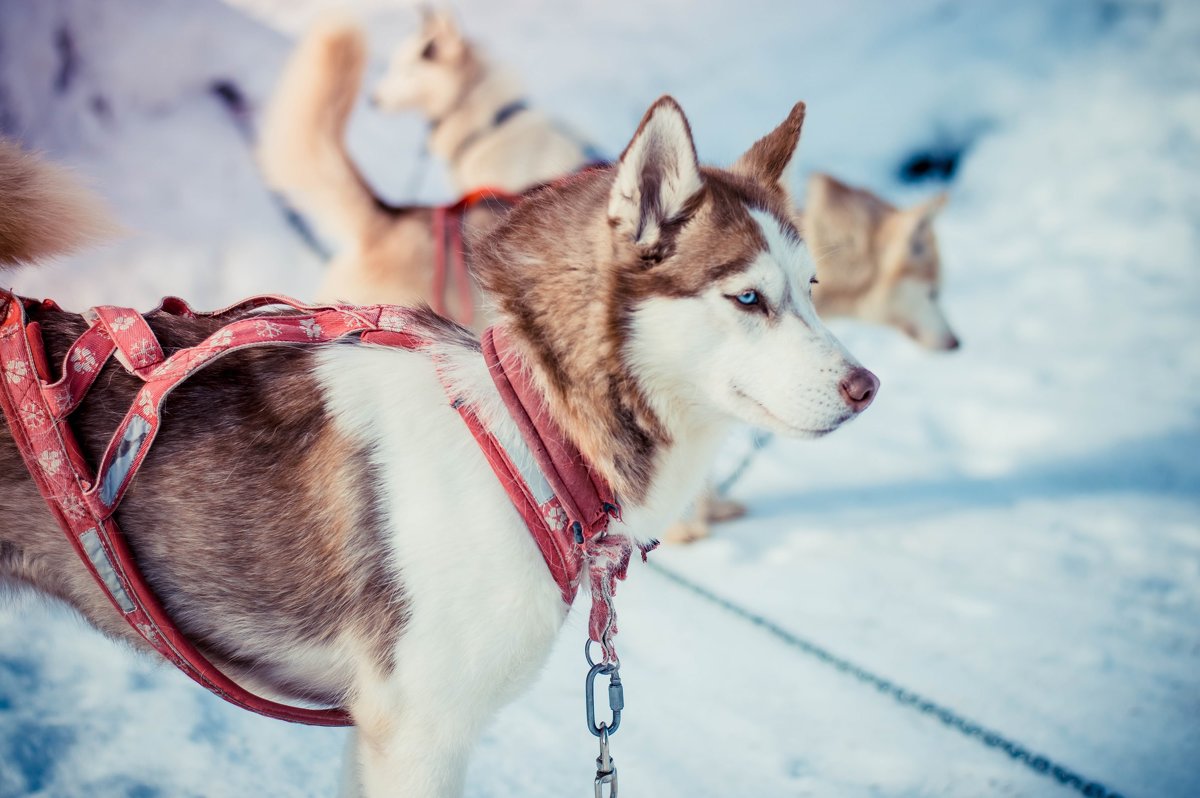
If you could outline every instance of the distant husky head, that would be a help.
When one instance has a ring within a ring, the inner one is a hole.
[[[959,343],[939,304],[940,260],[937,242],[932,226],[933,218],[946,202],[944,193],[910,209],[898,209],[868,191],[848,186],[826,175],[818,174],[811,177],[804,217],[805,235],[819,262],[820,281],[815,298],[823,315],[845,315],[898,328],[929,350],[958,349]]]
[[[473,45],[463,36],[456,22],[449,12],[421,6],[422,25],[419,31],[397,47],[391,58],[386,72],[370,96],[373,104],[385,110],[396,111],[417,109],[436,121],[447,114],[482,75],[484,68]]]
[[[828,433],[869,406],[879,386],[875,377],[856,362],[819,320],[810,297],[815,267],[794,224],[783,179],[795,151],[805,112],[799,103],[780,126],[753,145],[730,170],[699,167],[688,122],[676,101],[666,96],[650,108],[615,168],[580,175],[563,185],[538,193],[517,208],[488,240],[477,261],[477,271],[510,329],[527,341],[532,360],[540,366],[550,401],[583,435],[579,447],[597,463],[616,471],[618,493],[637,497],[652,472],[656,449],[700,423],[735,418],[793,436],[813,437]]]

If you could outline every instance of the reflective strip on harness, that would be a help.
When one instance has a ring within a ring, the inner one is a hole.
[[[109,558],[103,547],[97,530],[93,528],[83,533],[80,537],[84,551],[96,572],[100,577],[104,586],[120,607],[126,613],[133,612],[135,608],[133,602],[125,591]]]

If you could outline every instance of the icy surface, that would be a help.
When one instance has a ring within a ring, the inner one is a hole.
[[[965,348],[952,356],[927,355],[890,332],[841,323],[837,331],[884,384],[876,406],[849,428],[819,443],[775,443],[736,489],[753,513],[697,547],[660,551],[660,562],[841,655],[947,705],[1131,797],[1200,795],[1200,413],[1200,6],[1186,2],[707,2],[624,0],[585,4],[460,2],[465,26],[526,76],[532,100],[616,153],[649,101],[674,92],[690,115],[703,159],[726,164],[801,98],[810,103],[797,180],[817,168],[910,202],[936,188],[901,184],[899,166],[920,152],[963,151],[949,207],[937,224],[947,273],[945,301]],[[214,81],[233,81],[257,104],[265,97],[292,39],[324,2],[187,0],[6,0],[0,6],[0,125],[76,167],[112,201],[129,232],[109,248],[11,278],[19,292],[53,296],[73,309],[112,300],[148,308],[169,292],[211,308],[261,290],[309,295],[322,267],[292,236],[258,179],[241,136],[210,90]],[[714,608],[646,569],[636,569],[619,594],[628,709],[614,748],[625,793],[650,796],[1032,796],[1068,794],[1062,787]],[[107,641],[59,608],[21,598],[0,608],[0,796],[319,796],[335,791],[344,733],[274,723],[224,705],[169,669]],[[587,794],[595,749],[582,724],[582,614],[573,615],[541,680],[487,730],[470,768],[469,796]],[[352,128],[351,147],[383,194],[410,199],[421,121],[360,112]],[[360,0],[379,53],[416,23],[413,12],[379,0]],[[423,199],[448,199],[448,183],[434,163],[419,189]]]

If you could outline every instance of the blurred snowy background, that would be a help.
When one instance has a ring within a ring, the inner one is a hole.
[[[802,98],[810,104],[796,179],[822,169],[906,203],[947,187],[953,199],[937,223],[946,270],[944,302],[965,346],[953,356],[928,355],[890,331],[836,324],[847,345],[883,379],[880,401],[859,421],[825,441],[775,444],[737,488],[753,513],[694,548],[663,550],[660,562],[783,626],[1050,756],[1128,797],[1200,795],[1200,3],[1145,0],[742,2],[475,0],[455,4],[467,31],[526,78],[530,99],[617,154],[649,101],[673,92],[691,117],[702,159],[727,164]],[[10,278],[20,293],[53,296],[74,310],[108,300],[149,308],[169,292],[210,308],[264,290],[309,296],[322,273],[264,192],[245,144],[211,88],[230,80],[261,105],[295,37],[327,3],[311,0],[0,0],[0,130],[75,166],[114,205],[130,233],[108,248]],[[725,614],[652,572],[637,568],[620,594],[628,709],[614,748],[625,793],[641,796],[1055,796],[1069,790]],[[23,598],[0,606],[0,796],[322,796],[334,793],[343,733],[266,721],[223,704],[169,669],[106,641],[63,610]],[[595,749],[581,717],[583,617],[575,614],[541,680],[487,731],[469,772],[470,797],[587,795]],[[424,126],[415,116],[383,116],[362,108],[352,124],[351,148],[384,196],[406,201]],[[416,13],[399,3],[361,0],[352,4],[369,24],[379,70],[390,46],[417,27]],[[419,199],[450,200],[449,184],[434,163],[420,187]],[[911,166],[923,160],[956,165],[949,178],[916,180]]]

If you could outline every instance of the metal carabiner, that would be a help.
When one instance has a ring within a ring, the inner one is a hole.
[[[596,760],[597,769],[594,784],[594,792],[595,798],[604,798],[604,787],[608,784],[609,790],[608,798],[618,798],[618,791],[617,770],[609,748],[609,730],[606,725],[602,723],[599,728],[600,748],[600,754]]]
[[[608,735],[615,734],[620,725],[622,712],[624,705],[623,687],[619,675],[619,665],[601,662],[593,665],[588,673],[585,685],[585,699],[588,730],[595,736],[606,740]],[[596,723],[595,699],[595,681],[597,676],[603,674],[609,676],[608,699],[611,716],[611,723]]]

